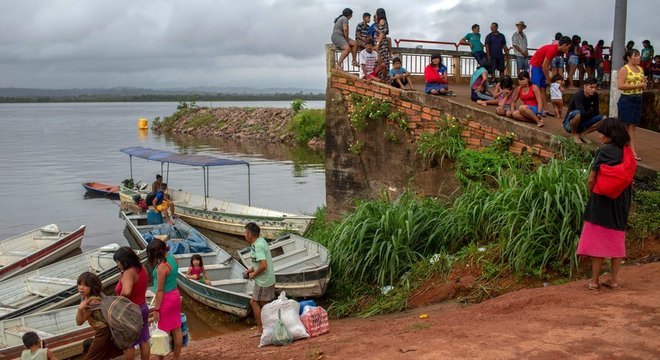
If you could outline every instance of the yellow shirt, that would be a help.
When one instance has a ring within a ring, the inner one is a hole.
[[[643,71],[640,67],[636,66],[636,70],[639,72],[634,72],[629,65],[625,65],[627,72],[624,84],[634,85],[641,84],[644,79],[644,75]],[[623,90],[622,93],[624,95],[631,95],[642,94],[643,89],[635,89],[633,90]]]

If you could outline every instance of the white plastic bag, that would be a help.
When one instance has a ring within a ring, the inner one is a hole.
[[[261,317],[263,328],[263,332],[260,341],[259,347],[270,345],[274,330],[279,318],[278,311],[281,311],[281,319],[294,340],[310,337],[306,330],[299,317],[299,310],[300,304],[296,301],[291,299],[287,299],[285,292],[282,292],[277,299],[267,304],[262,308]]]
[[[168,354],[172,351],[170,344],[169,334],[166,332],[157,328],[157,324],[152,324],[150,327],[150,332],[151,336],[150,341],[150,353],[153,355],[157,355],[164,356]]]

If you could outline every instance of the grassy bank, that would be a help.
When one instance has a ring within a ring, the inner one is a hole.
[[[553,160],[546,164],[535,162],[531,157],[511,155],[508,151],[513,136],[501,136],[489,148],[477,151],[466,148],[460,137],[461,124],[452,118],[447,118],[436,133],[423,137],[418,143],[418,155],[430,163],[441,163],[444,158],[456,159],[455,174],[464,185],[458,197],[447,200],[419,198],[410,190],[395,199],[386,198],[358,202],[354,210],[335,222],[326,221],[323,209],[317,213],[317,220],[308,236],[324,244],[332,255],[333,280],[329,292],[331,314],[336,317],[351,315],[365,316],[404,309],[411,294],[428,279],[435,276],[447,276],[459,267],[470,266],[477,269],[480,286],[505,275],[519,280],[526,277],[561,282],[577,275],[578,263],[575,251],[582,225],[582,218],[588,196],[586,180],[592,155],[584,148],[562,141],[562,158]],[[659,230],[660,213],[657,181],[644,191],[637,191],[635,195],[636,208],[631,218],[630,241],[642,241]]]

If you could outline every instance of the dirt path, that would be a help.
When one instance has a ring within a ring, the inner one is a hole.
[[[623,288],[619,290],[602,289],[595,291],[587,291],[584,280],[562,285],[516,291],[476,305],[462,305],[454,303],[437,304],[400,313],[364,319],[353,318],[331,321],[331,332],[316,338],[298,341],[288,346],[257,348],[258,339],[249,337],[249,330],[192,343],[183,353],[183,358],[262,359],[439,359],[443,358],[506,359],[528,358],[543,359],[572,358],[645,359],[660,358],[660,262],[645,265],[624,267],[620,279]],[[429,314],[428,319],[422,320],[417,317],[422,313]]]

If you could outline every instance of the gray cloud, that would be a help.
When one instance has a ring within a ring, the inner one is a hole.
[[[38,0],[18,1],[0,0],[0,72],[0,87],[100,87],[123,86],[156,87],[199,86],[240,86],[263,87],[278,86],[316,88],[325,88],[323,45],[329,41],[333,20],[344,7],[352,7],[355,15],[350,24],[353,30],[364,10],[373,13],[379,5],[387,10],[392,37],[450,41],[455,42],[465,34],[473,23],[480,23],[485,35],[489,22],[496,21],[509,40],[516,21],[523,20],[529,25],[527,32],[531,46],[539,46],[550,41],[557,30],[569,35],[578,34],[591,43],[603,38],[608,44],[612,36],[614,0],[571,1],[567,0],[443,0],[430,2],[423,0],[370,2],[361,0],[350,3],[314,0],[282,0],[236,1],[199,0],[193,1],[159,0],[130,1]],[[647,38],[653,42],[660,37],[658,6],[655,0],[629,1],[627,37],[639,43]]]

